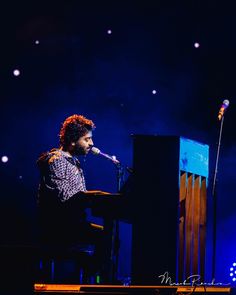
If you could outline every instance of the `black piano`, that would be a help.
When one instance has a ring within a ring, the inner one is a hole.
[[[175,136],[133,135],[133,172],[128,179],[122,188],[120,194],[108,196],[101,196],[101,202],[99,202],[100,195],[94,202],[94,210],[91,211],[97,216],[108,216],[108,220],[121,220],[132,224],[132,253],[131,272],[132,284],[151,285],[160,285],[162,277],[164,273],[168,272],[171,277],[173,282],[177,279],[178,261],[178,252],[179,242],[178,238],[179,222],[179,199],[180,193],[179,189],[180,161],[180,137]],[[117,235],[119,231],[115,228]]]

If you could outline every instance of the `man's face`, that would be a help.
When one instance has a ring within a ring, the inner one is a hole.
[[[75,142],[74,150],[74,154],[77,155],[84,155],[88,154],[88,153],[93,145],[92,135],[92,131],[88,131],[85,135],[79,138],[77,142]]]

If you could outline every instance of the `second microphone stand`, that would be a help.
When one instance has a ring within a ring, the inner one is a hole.
[[[224,116],[222,116],[220,127],[219,137],[218,142],[216,158],[214,174],[212,189],[213,205],[213,243],[212,262],[212,279],[215,279],[215,275],[216,255],[216,243],[217,223],[217,186],[218,178],[217,180],[218,167],[219,157],[221,144],[222,132],[223,128]]]

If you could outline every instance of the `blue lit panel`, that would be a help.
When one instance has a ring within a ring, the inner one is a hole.
[[[209,146],[192,140],[181,137],[180,140],[180,155],[179,162],[180,170],[191,173],[206,177],[208,177],[209,169]]]

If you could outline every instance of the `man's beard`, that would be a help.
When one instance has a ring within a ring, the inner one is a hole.
[[[78,156],[81,155],[86,155],[87,153],[85,149],[86,148],[84,148],[80,146],[76,145],[74,150],[74,154]]]

